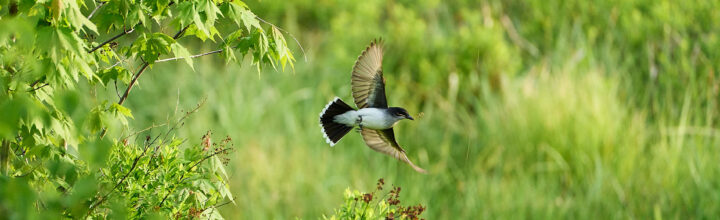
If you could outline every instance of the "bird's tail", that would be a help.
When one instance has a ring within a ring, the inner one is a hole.
[[[333,146],[347,133],[352,130],[353,126],[348,126],[344,124],[338,123],[334,120],[335,116],[345,113],[354,109],[345,103],[336,96],[335,99],[329,103],[325,107],[320,114],[320,125],[325,138],[327,143]]]

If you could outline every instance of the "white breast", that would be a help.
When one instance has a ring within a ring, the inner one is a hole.
[[[349,111],[343,114],[339,115],[335,117],[335,121],[353,127],[358,125],[359,117],[363,120],[359,123],[365,128],[375,129],[377,130],[386,129],[392,127],[392,126],[396,120],[392,120],[387,114],[384,109],[370,108],[365,108],[355,111]]]

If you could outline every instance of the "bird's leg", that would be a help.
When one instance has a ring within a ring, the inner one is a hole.
[[[358,130],[360,133],[363,129],[362,122],[362,116],[358,116],[358,120],[357,118],[356,122],[358,125]]]

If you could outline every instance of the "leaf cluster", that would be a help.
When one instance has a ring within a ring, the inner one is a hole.
[[[183,139],[173,137],[175,127],[171,127],[161,138],[156,134],[153,141],[131,141],[125,134],[133,129],[128,121],[134,119],[131,108],[123,105],[133,87],[142,81],[141,75],[163,62],[182,60],[192,68],[196,57],[220,53],[226,62],[255,65],[259,69],[268,64],[275,68],[293,64],[294,59],[280,30],[272,24],[264,24],[242,1],[200,0],[115,0],[101,1],[79,0],[0,0],[0,215],[15,218],[54,217],[62,216],[71,218],[120,216],[145,217],[149,215],[205,217],[219,218],[215,205],[224,200],[233,200],[227,187],[223,156],[230,151],[229,140],[208,146],[188,146]],[[116,90],[117,97],[100,96],[95,90]],[[215,52],[205,53],[202,48],[216,48]]]
[[[407,219],[418,220],[426,208],[420,204],[411,206],[403,206],[399,198],[400,197],[401,187],[397,186],[393,186],[389,191],[384,189],[384,179],[380,178],[376,185],[376,189],[369,193],[362,193],[356,190],[352,191],[347,188],[344,195],[344,204],[338,209],[336,209],[334,214],[330,217],[324,216],[324,219],[376,219],[380,218],[389,219]],[[379,194],[383,196],[378,198]]]
[[[100,169],[99,188],[98,193],[106,192],[96,196],[89,207],[89,213],[95,217],[121,217],[146,218],[155,215],[183,218],[187,217],[198,218],[222,219],[216,207],[223,205],[225,201],[234,203],[234,199],[229,189],[227,174],[224,167],[228,161],[227,155],[233,150],[231,140],[227,138],[218,143],[207,146],[202,143],[183,148],[185,141],[172,138],[166,141],[159,135],[143,140],[136,144],[127,144],[127,139],[117,143],[110,153],[107,166]]]

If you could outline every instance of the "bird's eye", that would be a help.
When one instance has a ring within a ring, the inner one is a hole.
[[[397,116],[402,116],[402,113],[398,113],[400,112],[394,114]]]

